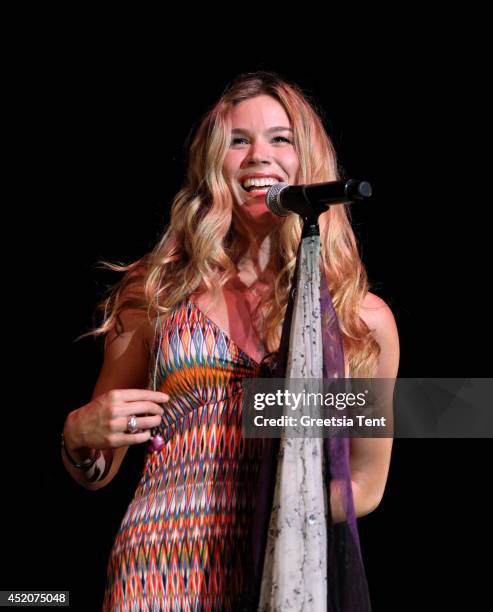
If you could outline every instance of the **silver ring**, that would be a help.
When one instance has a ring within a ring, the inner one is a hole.
[[[136,416],[132,415],[128,420],[127,425],[127,432],[132,434],[136,432],[138,429]]]

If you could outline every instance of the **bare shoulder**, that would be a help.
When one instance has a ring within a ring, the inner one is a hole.
[[[380,346],[381,352],[377,377],[395,377],[397,374],[400,352],[398,331],[394,315],[391,309],[385,301],[375,294],[368,292],[361,304],[360,309],[360,315],[370,329],[373,333],[375,339]]]
[[[392,311],[385,301],[374,293],[368,292],[362,301],[360,307],[360,315],[371,330],[377,332],[381,332],[383,328],[390,326],[395,326],[395,319]]]
[[[113,340],[115,337],[128,336],[138,337],[142,339],[147,346],[151,346],[154,333],[154,324],[149,319],[146,312],[142,310],[132,309],[125,309],[118,314],[117,323],[109,333],[108,336],[109,340]]]

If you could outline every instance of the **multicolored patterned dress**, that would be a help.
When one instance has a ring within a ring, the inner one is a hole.
[[[170,395],[161,424],[161,433],[166,443],[160,452],[147,454],[142,476],[119,529],[110,555],[103,611],[187,611],[234,610],[245,586],[249,547],[249,532],[254,511],[255,489],[262,448],[262,440],[246,439],[241,435],[242,401],[242,378],[262,375],[262,367],[241,349],[188,298],[178,304],[162,325],[154,345],[151,373],[156,375],[156,381],[150,380],[150,386]]]

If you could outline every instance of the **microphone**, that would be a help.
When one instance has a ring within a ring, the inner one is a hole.
[[[316,217],[323,212],[327,211],[331,204],[340,204],[360,200],[367,200],[372,194],[372,188],[370,182],[351,179],[303,185],[290,185],[286,183],[276,183],[269,189],[266,195],[266,204],[270,211],[279,216],[288,216],[292,211],[303,217]]]

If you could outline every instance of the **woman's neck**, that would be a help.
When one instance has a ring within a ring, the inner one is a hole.
[[[272,239],[270,234],[260,239],[252,240],[247,247],[243,256],[241,256],[237,263],[238,275],[241,278],[250,279],[253,283],[254,281],[272,277],[273,264],[272,259],[273,252],[272,247]]]

